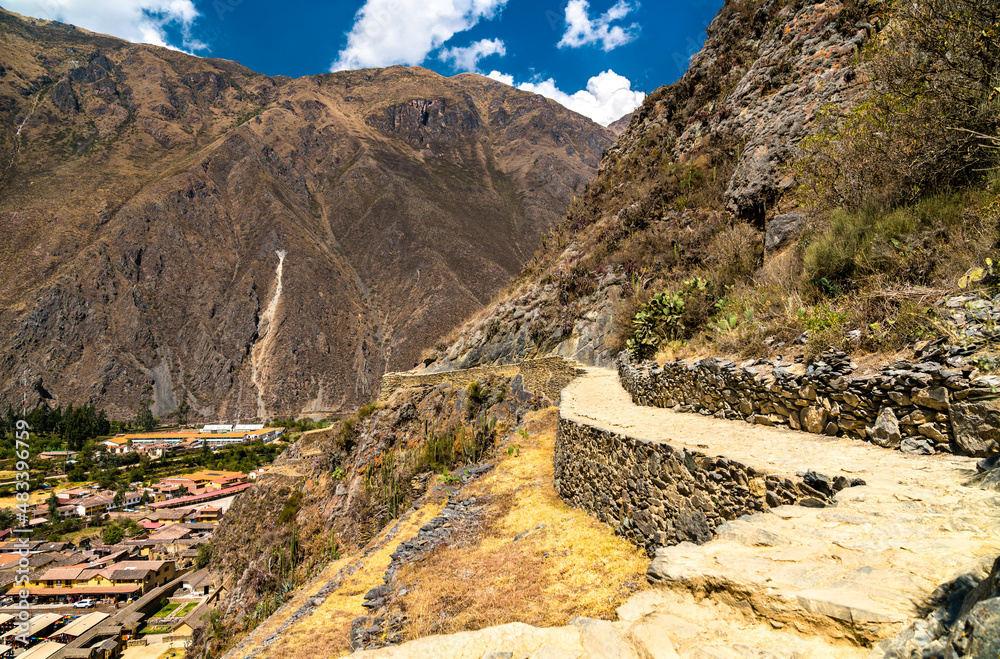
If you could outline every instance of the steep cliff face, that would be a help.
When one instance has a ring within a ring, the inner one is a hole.
[[[875,32],[873,6],[856,2],[789,0],[728,1],[709,27],[706,43],[678,83],[654,91],[634,114],[615,145],[609,149],[585,195],[569,207],[565,221],[545,239],[545,247],[493,307],[483,311],[447,338],[447,347],[427,353],[421,367],[434,370],[492,362],[504,362],[554,352],[589,363],[608,364],[615,356],[609,341],[613,328],[612,315],[623,293],[630,295],[647,280],[688,276],[695,270],[717,271],[730,267],[717,243],[720,236],[737,224],[745,237],[741,250],[758,263],[767,241],[768,250],[780,248],[804,223],[796,210],[795,177],[790,166],[800,141],[819,130],[819,117],[825,109],[851,107],[863,91],[858,82],[859,51]]]
[[[10,398],[27,370],[33,399],[99,403],[113,415],[130,416],[140,400],[152,400],[154,414],[167,415],[183,398],[205,418],[245,418],[347,409],[372,396],[382,372],[411,367],[422,349],[488,300],[515,275],[590,176],[611,139],[611,132],[547,100],[469,73],[446,79],[419,67],[356,71],[292,79],[259,75],[229,61],[202,59],[0,12],[0,177],[0,227],[6,239],[0,249],[0,335],[4,336],[0,398]]]

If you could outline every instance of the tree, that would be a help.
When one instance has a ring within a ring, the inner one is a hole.
[[[51,492],[47,501],[49,518],[51,523],[55,523],[59,519],[58,506],[58,500],[54,492]]]
[[[152,432],[156,427],[156,420],[151,411],[147,403],[143,402],[140,406],[136,416],[136,424],[146,432]]]
[[[124,539],[125,535],[124,531],[116,524],[114,523],[104,528],[102,535],[103,542],[107,545],[113,545],[119,543]]]
[[[152,498],[148,491],[143,491],[140,499],[140,503],[144,505],[150,503],[152,500]]]
[[[176,410],[176,414],[178,423],[182,425],[185,424],[187,415],[190,411],[190,407],[186,399],[186,394],[181,399]]]
[[[13,528],[17,522],[16,516],[14,510],[10,508],[0,508],[0,529],[4,529]]]
[[[116,509],[120,507],[124,504],[124,490],[119,489],[114,496],[113,501],[113,505]]]
[[[206,567],[211,562],[212,551],[210,543],[199,545],[197,556],[195,560],[195,566],[199,569]]]

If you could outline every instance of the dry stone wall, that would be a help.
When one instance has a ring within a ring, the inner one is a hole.
[[[652,555],[657,547],[688,541],[700,544],[711,540],[717,527],[727,521],[783,504],[825,506],[837,490],[864,482],[850,482],[844,477],[831,478],[812,472],[792,478],[766,473],[725,457],[711,457],[664,443],[634,438],[560,416],[558,423],[554,460],[556,489],[564,501],[591,513]]]
[[[550,401],[556,401],[567,384],[583,372],[577,365],[558,356],[526,360],[515,364],[480,366],[470,368],[431,373],[396,372],[385,374],[382,379],[379,401],[387,401],[397,389],[420,386],[434,386],[446,382],[463,389],[474,381],[482,381],[491,376],[511,378],[517,375],[522,377],[524,390],[532,393],[539,392],[545,395]]]
[[[633,364],[627,352],[619,356],[619,378],[635,403],[773,426],[785,426],[808,432],[867,440],[880,446],[917,454],[948,452],[979,457],[1000,453],[1000,378],[971,379],[973,368],[961,362],[962,347],[937,345],[926,350],[920,362],[900,361],[874,375],[851,376],[856,366],[842,351],[830,350],[809,367],[785,362],[750,361],[739,364],[721,358],[707,358],[692,362],[676,361],[659,366],[654,363]]]

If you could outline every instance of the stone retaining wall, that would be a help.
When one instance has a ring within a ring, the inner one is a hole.
[[[582,369],[561,357],[556,356],[537,359],[525,360],[517,364],[484,366],[425,374],[405,372],[397,372],[385,374],[382,379],[379,401],[386,401],[397,389],[418,386],[434,386],[443,382],[447,382],[457,387],[464,388],[474,381],[482,381],[491,376],[510,377],[521,374],[525,391],[543,393],[550,401],[556,401],[564,387],[575,378],[583,373]]]
[[[726,521],[783,504],[825,505],[836,491],[862,482],[849,483],[843,476],[833,479],[812,472],[795,479],[765,473],[725,457],[709,457],[701,453],[677,449],[666,443],[638,439],[581,423],[559,416],[554,457],[556,490],[564,501],[589,512],[613,527],[615,532],[647,550],[651,557],[657,547],[688,541],[700,544],[712,539],[716,528]]]
[[[619,381],[636,404],[669,408],[758,424],[784,426],[808,432],[869,440],[881,446],[919,454],[947,452],[980,457],[1000,452],[1000,412],[996,378],[970,379],[972,366],[956,368],[934,361],[898,362],[874,375],[851,377],[854,365],[842,351],[824,353],[823,360],[807,368],[793,363],[753,362],[738,364],[720,358],[706,358],[693,362],[677,361],[658,366],[654,363],[633,364],[625,351],[619,356]]]

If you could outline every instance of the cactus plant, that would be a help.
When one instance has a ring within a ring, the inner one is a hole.
[[[683,334],[684,328],[682,320],[685,311],[684,296],[680,293],[665,291],[653,296],[634,317],[632,322],[633,328],[632,336],[626,343],[627,347],[632,355],[637,358],[645,358],[653,354],[662,341],[677,339]]]

